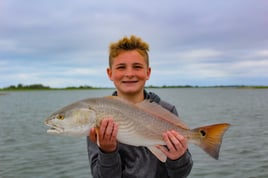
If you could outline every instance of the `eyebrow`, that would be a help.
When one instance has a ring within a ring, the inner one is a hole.
[[[132,63],[131,66],[147,66],[147,65],[143,63],[135,62],[136,63]],[[121,63],[115,64],[115,67],[120,67],[128,65],[127,64],[123,62]]]
[[[141,63],[134,63],[131,65],[144,65]]]
[[[118,64],[114,65],[116,66],[122,66],[127,64],[124,63],[120,63]]]

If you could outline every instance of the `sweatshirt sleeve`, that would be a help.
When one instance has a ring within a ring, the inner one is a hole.
[[[120,156],[117,149],[115,152],[111,153],[104,153],[100,150],[96,144],[91,142],[89,138],[87,136],[87,144],[88,156],[91,169],[91,173],[94,178],[112,178],[110,177],[117,178],[121,178],[122,171],[121,168],[121,161]]]
[[[176,160],[173,160],[167,159],[166,163],[165,163],[169,177],[172,178],[177,178],[179,174],[182,178],[189,176],[188,175],[190,174],[193,164],[193,163],[190,152],[187,150],[183,156]]]
[[[182,177],[187,177],[190,173],[192,169],[193,164],[192,157],[188,149],[187,150],[184,155],[182,155],[179,159],[175,160],[173,160],[167,159],[166,166],[168,173],[169,177],[172,178],[178,177],[179,174],[181,178]],[[178,114],[177,110],[175,106],[168,103],[162,100],[160,100],[159,104],[174,114],[178,116]]]

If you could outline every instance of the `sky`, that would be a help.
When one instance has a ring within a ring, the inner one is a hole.
[[[140,37],[150,45],[150,65],[152,69],[150,80],[147,81],[147,85],[191,85],[196,86],[231,85],[268,85],[268,0],[238,0],[226,1],[204,0],[137,0],[133,1],[127,0],[100,0],[96,1],[84,0],[0,0],[0,88],[21,84],[25,85],[38,84],[53,87],[81,86],[112,87],[113,83],[107,78],[106,69],[108,65],[108,52],[109,44],[118,40],[125,36],[135,35]]]

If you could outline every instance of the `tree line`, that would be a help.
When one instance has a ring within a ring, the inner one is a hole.
[[[7,87],[3,88],[4,89],[8,90],[23,89],[50,89],[50,88],[49,86],[45,86],[41,84],[35,84],[27,85],[20,84],[16,85],[11,85]]]
[[[16,85],[11,85],[7,87],[1,89],[4,90],[41,90],[58,89],[65,89],[69,90],[76,89],[93,89],[96,87],[88,86],[86,85],[77,87],[73,86],[71,86],[63,88],[52,88],[48,86],[44,86],[43,84],[35,84],[27,85],[20,84]]]
[[[63,88],[52,88],[48,86],[44,86],[43,84],[35,84],[27,85],[19,84],[17,85],[11,85],[7,87],[0,89],[1,90],[40,90],[59,89],[71,90],[80,89],[103,89],[100,87],[94,87],[85,85],[76,87],[77,86],[71,86]],[[268,86],[256,86],[238,85],[224,85],[206,86],[201,86],[183,85],[168,85],[158,86],[151,85],[146,87],[147,88],[243,88],[241,89],[246,88],[263,89],[267,89],[268,87]]]

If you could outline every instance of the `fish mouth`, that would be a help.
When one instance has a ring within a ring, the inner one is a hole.
[[[47,133],[52,134],[59,134],[64,132],[64,128],[58,126],[53,124],[49,124],[46,120],[45,123],[45,124],[50,127],[47,131]]]
[[[48,129],[47,132],[47,133],[52,134],[59,134],[64,132],[64,129],[62,128],[56,127],[52,127]]]

